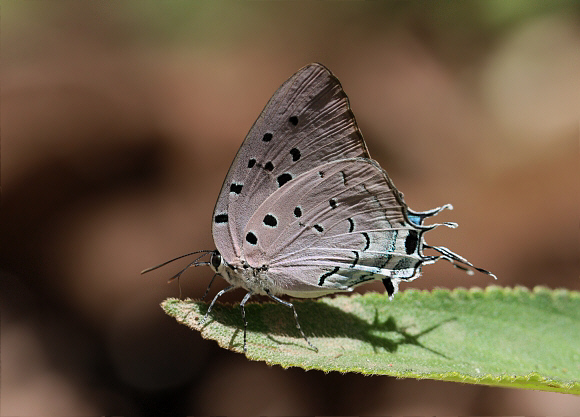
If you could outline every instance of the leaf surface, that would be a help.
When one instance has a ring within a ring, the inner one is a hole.
[[[288,367],[293,366],[308,369],[443,380],[479,384],[580,394],[580,293],[566,290],[550,290],[538,287],[532,292],[524,288],[489,287],[485,290],[476,289],[436,290],[429,292],[410,289],[400,293],[390,302],[385,294],[372,293],[320,298],[316,300],[293,300],[303,330],[312,343],[319,348],[318,354],[308,346],[296,328],[292,310],[282,305],[268,302],[246,304],[248,327],[247,358]],[[193,329],[200,331],[204,338],[214,340],[224,348],[242,353],[243,339],[243,324],[239,305],[216,304],[203,326],[199,324],[209,305],[200,301],[168,299],[161,304],[165,312]]]

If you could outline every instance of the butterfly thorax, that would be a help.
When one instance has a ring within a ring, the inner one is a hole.
[[[213,270],[233,286],[240,287],[257,294],[266,295],[266,290],[272,294],[277,294],[276,286],[272,280],[268,277],[268,265],[263,265],[259,267],[254,267],[250,265],[243,259],[236,259],[230,263],[225,260],[221,255],[217,249],[212,253],[210,265]]]

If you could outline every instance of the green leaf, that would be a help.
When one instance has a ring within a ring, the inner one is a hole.
[[[318,353],[309,347],[297,329],[291,309],[276,303],[250,303],[246,305],[248,327],[247,358],[274,364],[320,370],[456,381],[469,383],[580,394],[580,292],[537,288],[532,292],[524,288],[489,287],[484,291],[479,289],[435,290],[431,292],[408,290],[399,294],[390,303],[385,294],[371,293],[331,297],[303,301],[293,300],[303,330],[312,343],[320,349]],[[164,310],[180,322],[200,332],[204,338],[216,340],[221,347],[242,353],[243,345],[243,324],[239,306],[216,304],[205,323],[199,324],[209,305],[200,301],[168,299],[161,304]]]

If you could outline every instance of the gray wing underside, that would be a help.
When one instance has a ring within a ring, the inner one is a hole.
[[[320,64],[310,64],[297,72],[278,89],[255,122],[238,152],[227,175],[215,206],[212,230],[216,247],[227,262],[231,263],[240,258],[245,229],[252,215],[265,200],[283,185],[316,166],[335,160],[356,157],[369,157],[364,141],[349,106],[348,99],[338,80],[330,71]]]
[[[386,174],[377,163],[369,159],[355,158],[327,163],[303,174],[272,194],[256,211],[246,227],[244,236],[250,233],[257,239],[243,240],[243,256],[250,265],[257,268],[267,265],[269,278],[273,280],[279,293],[300,297],[313,297],[338,291],[350,291],[355,286],[370,280],[389,278],[397,285],[400,280],[411,280],[417,276],[421,265],[425,260],[421,252],[422,234],[425,229],[408,222],[405,215],[407,208],[398,192]]]

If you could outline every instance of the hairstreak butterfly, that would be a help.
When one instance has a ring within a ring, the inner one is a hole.
[[[203,320],[207,318],[215,302],[222,294],[240,286],[247,291],[240,304],[244,323],[244,351],[246,351],[246,322],[244,306],[252,294],[260,294],[293,309],[297,327],[308,344],[316,350],[300,327],[293,303],[280,299],[281,294],[296,297],[316,297],[337,292],[346,292],[363,283],[375,280],[382,280],[390,299],[396,294],[400,281],[412,281],[420,275],[422,266],[443,259],[471,273],[475,270],[494,276],[490,272],[476,267],[464,258],[442,246],[429,246],[423,234],[442,224],[424,224],[426,219],[453,207],[449,204],[420,213],[409,209],[385,171],[370,156],[339,80],[322,64],[314,63],[301,68],[276,91],[252,127],[237,154],[225,179],[214,210],[211,228],[217,250],[195,252],[176,258],[203,253],[173,277],[179,277],[189,266],[208,265],[230,284],[214,297]],[[424,255],[424,249],[431,249],[436,254]],[[209,262],[200,262],[203,256],[209,256]],[[456,227],[456,223],[441,223],[449,227]],[[147,272],[173,261],[142,271]]]

